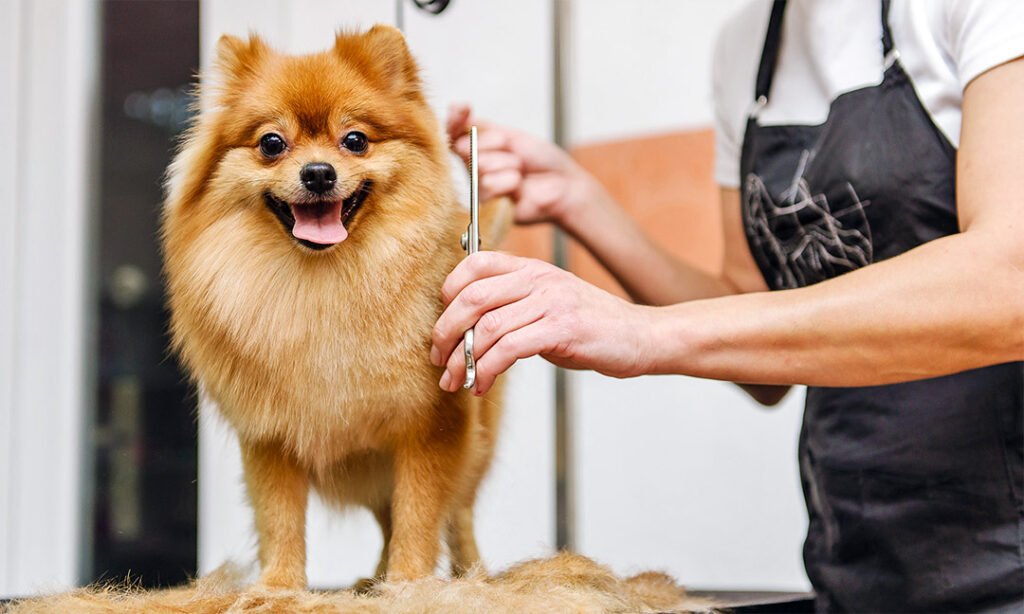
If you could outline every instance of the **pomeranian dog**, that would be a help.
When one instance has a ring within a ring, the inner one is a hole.
[[[334,506],[365,505],[378,520],[385,540],[377,577],[412,579],[434,573],[444,532],[454,574],[478,562],[472,511],[476,492],[493,456],[499,411],[497,402],[466,393],[444,394],[437,385],[442,370],[429,364],[430,333],[442,307],[439,287],[463,255],[458,242],[468,216],[458,201],[451,179],[447,144],[423,95],[417,67],[399,30],[378,25],[363,34],[339,34],[331,51],[294,57],[275,52],[255,35],[246,40],[224,35],[218,43],[212,83],[205,78],[199,89],[205,106],[169,169],[162,233],[174,350],[238,435],[259,544],[260,585],[278,588],[305,587],[305,514],[310,487]]]

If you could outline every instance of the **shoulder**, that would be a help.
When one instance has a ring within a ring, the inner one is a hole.
[[[753,99],[758,65],[766,34],[772,4],[771,0],[749,0],[724,22],[718,33],[712,57],[712,69],[714,104],[719,117],[734,117],[738,110],[741,117]]]
[[[747,110],[754,98],[756,73],[768,23],[771,7],[771,0],[748,0],[742,7],[725,21],[718,33],[712,59],[712,85],[716,142],[716,154],[715,175],[719,184],[735,188],[739,171],[739,158],[742,136]]]
[[[712,85],[716,142],[716,154],[715,175],[719,184],[731,187],[736,185],[739,172],[739,157],[743,127],[747,111],[754,97],[756,74],[771,7],[771,0],[749,0],[735,13],[725,21],[718,33],[712,59]]]
[[[964,89],[978,76],[992,68],[1024,55],[1024,3],[1019,0],[893,0],[890,17],[895,43],[901,54],[901,62],[911,78],[919,98],[937,125],[955,146],[959,146],[959,137],[962,119],[961,109]]]
[[[772,2],[768,0],[748,0],[730,17],[725,21],[718,34],[714,50],[713,65],[716,75],[731,75],[731,70],[742,69],[748,72],[757,64],[767,28]]]
[[[902,33],[911,44],[924,46],[923,52],[932,52],[934,60],[943,59],[961,89],[983,72],[1024,54],[1024,3],[1019,0],[894,0],[892,6],[892,22],[895,36]]]

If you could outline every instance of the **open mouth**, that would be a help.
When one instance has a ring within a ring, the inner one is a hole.
[[[307,203],[299,203],[291,204],[276,197],[268,191],[264,193],[264,200],[266,205],[289,233],[301,244],[311,249],[322,250],[342,242],[348,237],[347,227],[361,207],[372,188],[372,181],[364,180],[346,199],[333,201],[325,200]]]

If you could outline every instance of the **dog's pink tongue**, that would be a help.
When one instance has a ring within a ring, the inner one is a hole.
[[[319,244],[332,245],[343,241],[347,238],[348,233],[341,220],[342,200],[324,205],[294,205],[291,210],[296,221],[292,230],[294,237]]]

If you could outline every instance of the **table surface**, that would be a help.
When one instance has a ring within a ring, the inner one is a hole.
[[[813,603],[813,593],[757,591],[692,590],[688,590],[687,595],[713,600],[718,608],[726,609],[737,614],[774,613],[805,614],[814,612]],[[0,597],[0,605],[14,601],[14,597]]]
[[[751,614],[758,613],[780,613],[801,614],[814,612],[814,593],[800,592],[753,591],[717,590],[701,590],[696,589],[687,591],[688,595],[709,599],[715,602],[716,607],[734,612]]]

